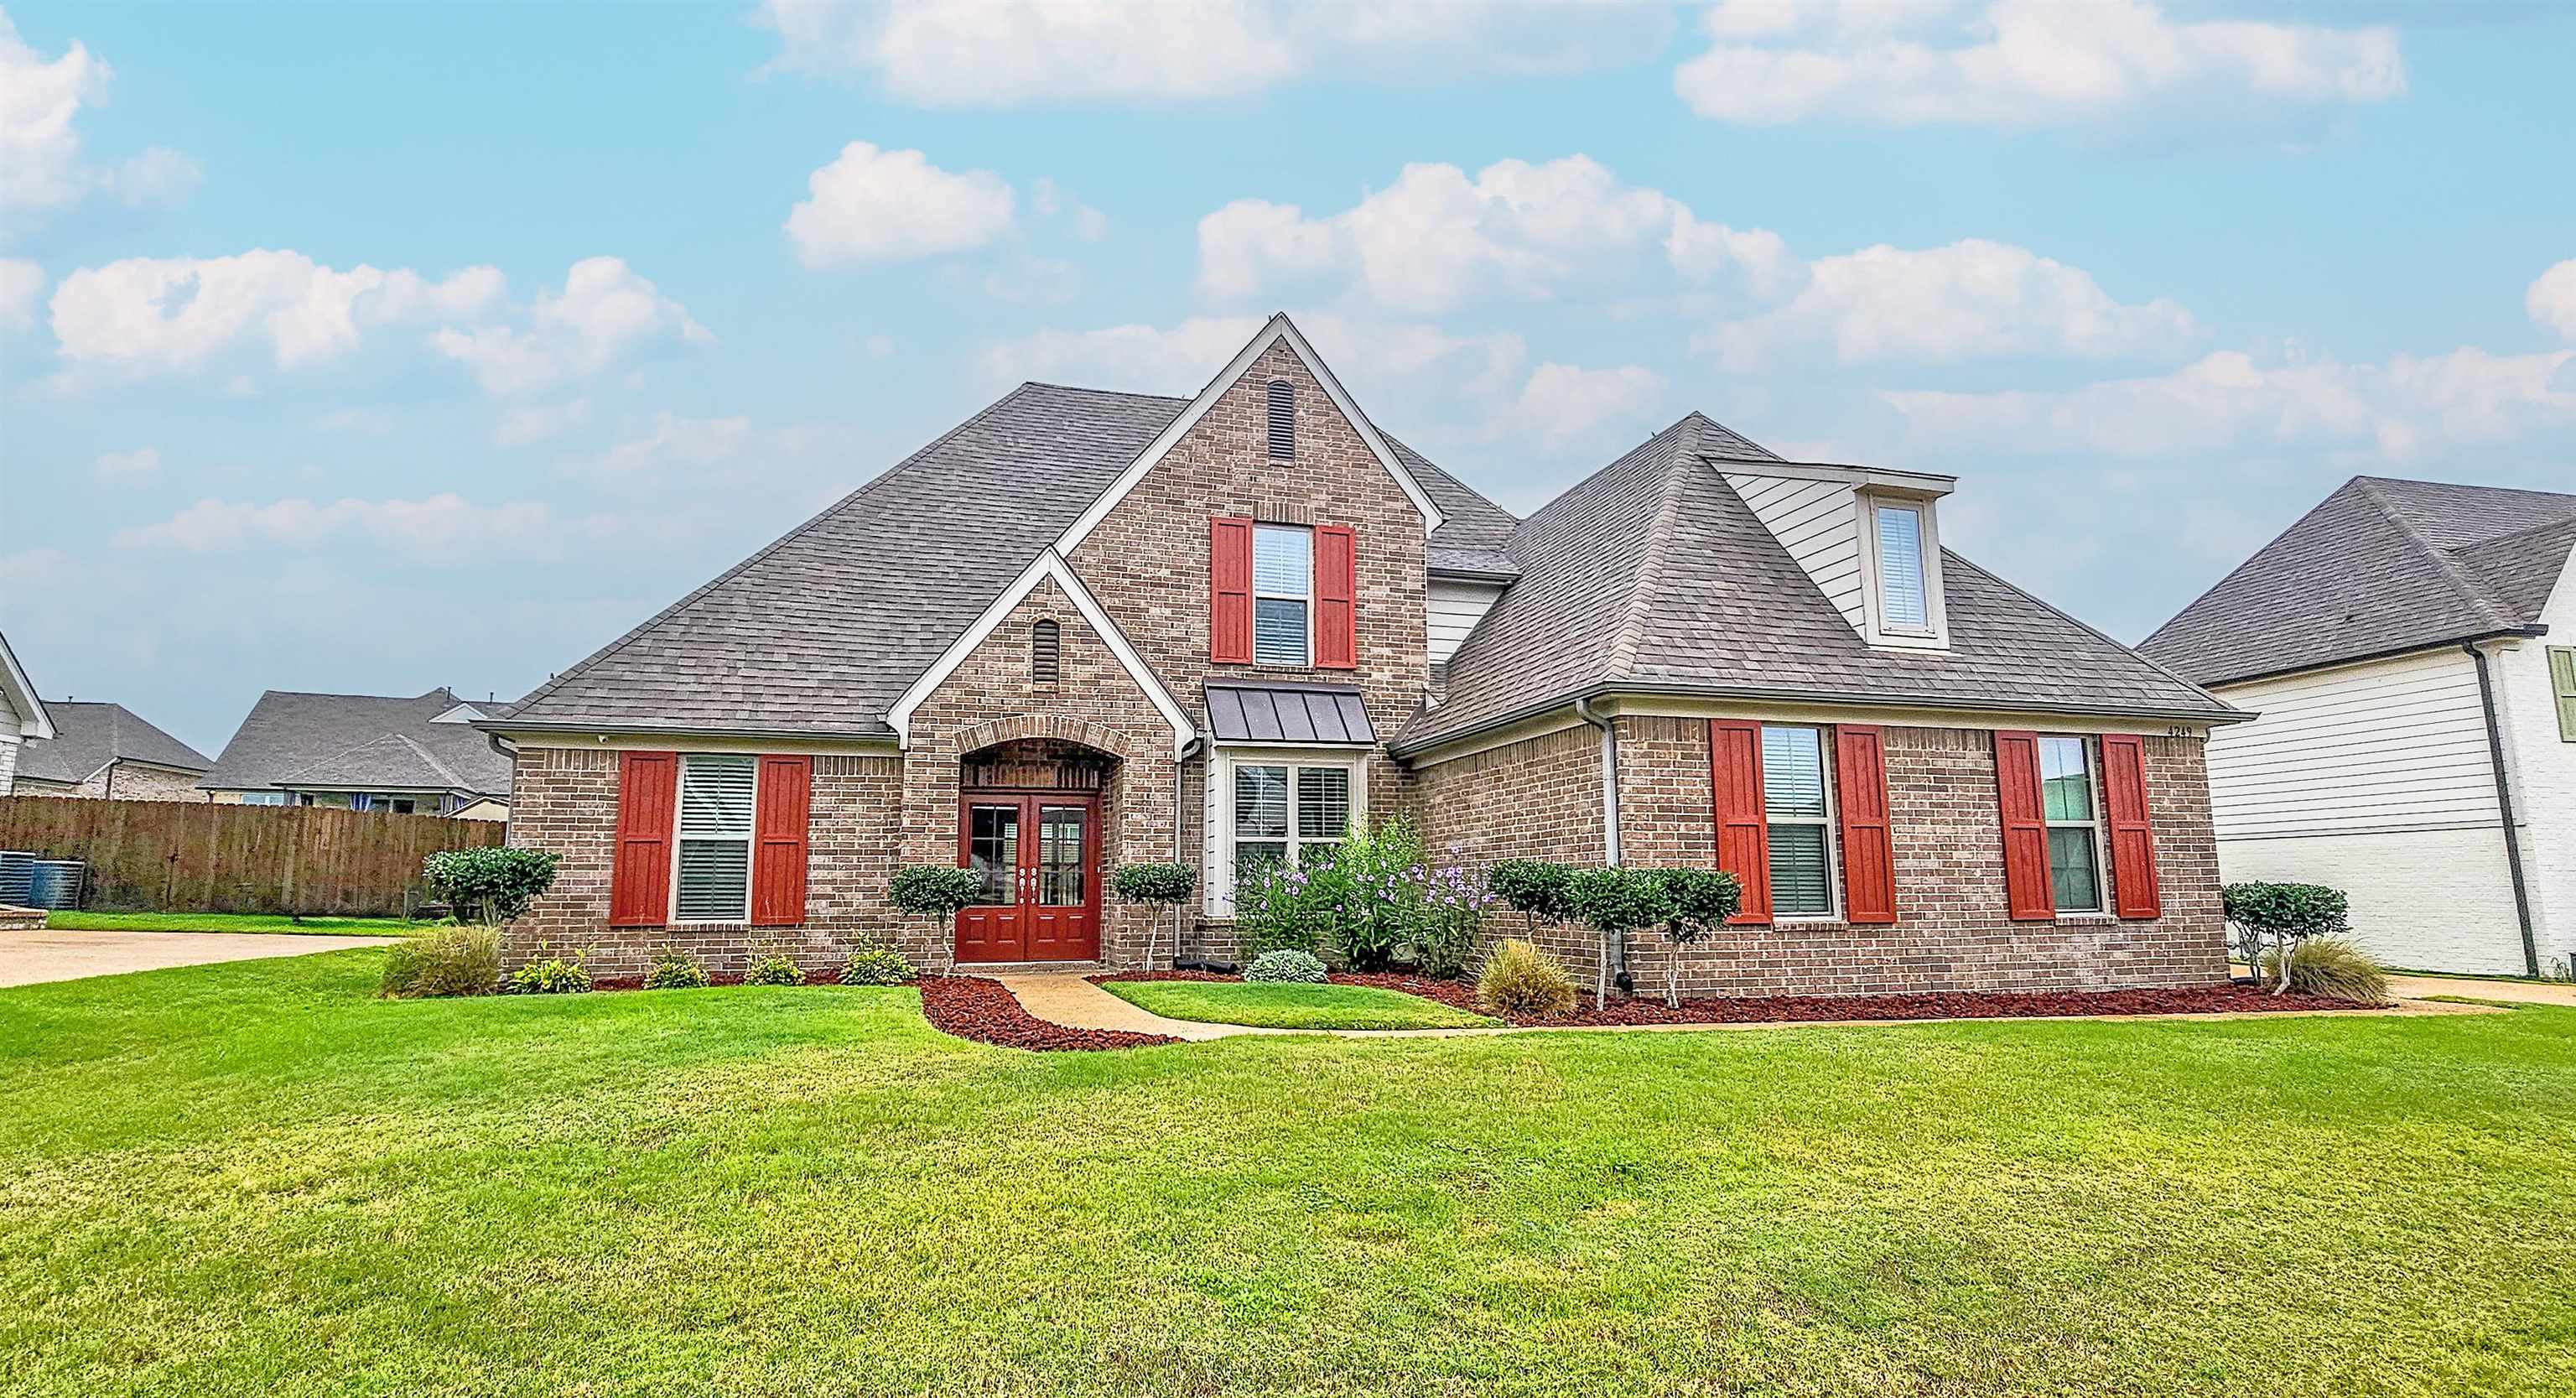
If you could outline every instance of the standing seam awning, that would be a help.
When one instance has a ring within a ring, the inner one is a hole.
[[[1214,742],[1373,746],[1378,741],[1358,688],[1349,686],[1276,684],[1268,685],[1210,682],[1203,686],[1210,729]]]

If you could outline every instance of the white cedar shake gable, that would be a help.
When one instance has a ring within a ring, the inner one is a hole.
[[[1845,465],[1783,462],[1741,458],[1712,458],[1712,462],[1747,506],[1863,639],[1873,645],[1914,649],[1948,648],[1935,501],[1955,489],[1956,477]],[[1923,584],[1930,625],[1924,634],[1895,634],[1881,627],[1876,596],[1876,538],[1872,506],[1879,500],[1920,510]]]
[[[1055,552],[1068,556],[1187,434],[1272,345],[1284,342],[1303,364],[1421,516],[1426,536],[1442,524],[1445,519],[1417,481],[1402,467],[1387,444],[1284,312],[1274,314],[1266,324],[1062,535],[1055,545]]]
[[[1042,579],[1053,579],[1172,728],[1176,760],[1196,740],[1196,729],[1186,712],[1133,647],[1055,547],[1044,550],[933,662],[903,693],[888,711],[888,724],[896,732],[898,747],[909,747],[909,723],[914,712],[998,627]]]

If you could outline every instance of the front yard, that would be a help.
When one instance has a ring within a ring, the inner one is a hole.
[[[926,1027],[910,989],[751,989],[417,1002],[372,1001],[380,950],[0,990],[0,1392],[53,1394],[1590,1393],[2564,1393],[2576,1387],[2576,1010],[2447,1017],[2017,1023],[1372,1041],[1259,1037],[1097,1054],[1036,1055],[953,1040]]]
[[[1185,1021],[1283,1028],[1371,1030],[1481,1027],[1499,1025],[1502,1021],[1401,992],[1362,986],[1177,980],[1112,980],[1103,981],[1101,988],[1152,1013]]]
[[[374,936],[403,936],[425,925],[399,918],[270,915],[264,914],[132,912],[68,910],[54,910],[47,915],[46,927],[57,930],[236,932]]]

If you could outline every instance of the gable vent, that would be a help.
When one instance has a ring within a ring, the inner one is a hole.
[[[1267,442],[1270,458],[1277,460],[1292,460],[1295,454],[1295,387],[1287,381],[1275,380],[1268,384]]]
[[[1060,626],[1056,621],[1049,619],[1033,623],[1031,639],[1031,679],[1034,684],[1051,685],[1058,683],[1060,672]]]

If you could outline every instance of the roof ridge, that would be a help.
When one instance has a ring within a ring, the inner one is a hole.
[[[1160,402],[1185,404],[1194,400],[1194,396],[1180,396],[1071,384],[1034,379],[1022,381],[1020,388],[1038,387],[1070,392],[1139,399]]]
[[[1668,559],[1688,472],[1699,467],[1694,450],[1701,430],[1687,417],[1679,425],[1682,436],[1667,450],[1659,484],[1659,499],[1640,545],[1637,569],[1612,638],[1603,678],[1631,676],[1650,606],[1649,600],[1658,594]]]
[[[2564,492],[2517,486],[2505,486],[2465,482],[2432,480],[2423,478],[2381,476],[2364,473],[2353,477],[2351,481],[2435,487],[2443,489],[2498,493],[2547,495],[2576,502],[2576,493]]]
[[[2379,492],[2380,478],[2357,476],[2355,480],[2361,493],[2379,513],[2425,556],[2437,573],[2472,610],[2496,626],[2510,626],[2514,624],[2497,604],[2484,583],[2475,579],[2445,550],[2433,544]]]
[[[397,733],[390,734],[419,755],[434,771],[447,779],[451,786],[462,787],[467,785],[459,774],[425,746],[407,734]]]
[[[2233,580],[2253,567],[2268,553],[2348,491],[2358,490],[2368,477],[2355,475],[2322,498],[2260,546],[2249,553],[2237,564],[2141,640],[2136,650],[2152,645],[2203,602],[2217,595]]]
[[[2530,524],[2505,532],[2444,547],[2443,552],[2463,552],[2519,540],[2525,536],[2553,529],[2562,529],[2576,524],[2576,512],[2565,515],[2542,519]],[[2569,496],[2570,501],[2576,501],[2576,496]],[[2555,492],[2536,492],[2550,495]]]

